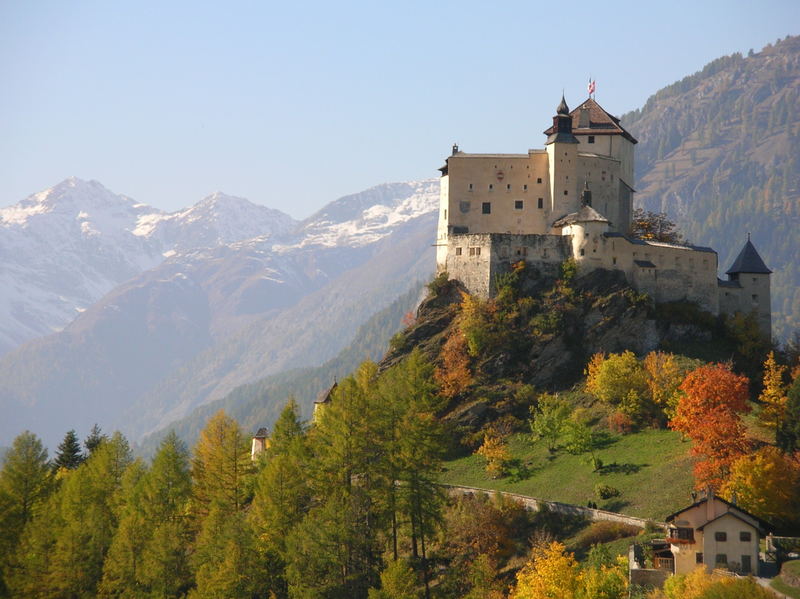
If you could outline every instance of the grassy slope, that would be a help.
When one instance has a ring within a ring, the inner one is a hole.
[[[530,435],[516,435],[510,441],[511,456],[520,460],[529,470],[527,477],[507,477],[493,481],[484,472],[484,461],[480,456],[470,455],[446,463],[441,482],[508,491],[545,499],[583,505],[592,500],[597,502],[599,508],[662,521],[666,516],[689,503],[692,485],[691,462],[687,455],[688,443],[681,442],[678,433],[662,430],[649,430],[638,433],[614,437],[612,443],[597,453],[607,466],[616,462],[618,472],[593,473],[585,455],[572,455],[560,450],[551,460],[544,441],[531,441]],[[620,490],[620,496],[606,500],[599,499],[593,492],[598,483],[607,484]],[[624,465],[633,465],[635,472],[621,472]]]
[[[800,599],[800,588],[792,586],[787,583],[780,577],[776,577],[771,584],[775,589],[791,597]],[[791,572],[795,577],[800,576],[800,560],[796,560],[784,563],[782,567],[782,572]]]

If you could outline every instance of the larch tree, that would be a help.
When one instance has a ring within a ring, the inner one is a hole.
[[[47,451],[38,437],[29,431],[25,431],[14,439],[12,446],[5,456],[0,471],[0,596],[12,562],[11,559],[16,549],[25,526],[38,514],[53,489],[53,479],[50,466],[47,459]]]
[[[776,433],[776,443],[781,450],[787,453],[794,453],[800,450],[800,372],[794,380],[787,393],[787,399],[782,416],[778,423]]]
[[[786,407],[787,399],[786,393],[787,389],[784,378],[788,368],[776,361],[774,352],[770,351],[764,363],[763,388],[759,397],[761,408],[759,419],[764,425],[775,430],[783,417]]]

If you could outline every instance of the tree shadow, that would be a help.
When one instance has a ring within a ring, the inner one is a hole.
[[[599,508],[611,512],[620,512],[624,508],[630,505],[630,502],[625,500],[619,499],[610,500]]]
[[[541,469],[543,466],[533,466],[529,463],[525,463],[520,458],[515,458],[507,462],[506,468],[510,482],[519,482],[530,478],[536,471]]]
[[[595,450],[600,450],[605,449],[613,445],[618,441],[619,437],[610,433],[607,431],[594,431],[592,438],[592,442]]]
[[[599,471],[600,475],[611,474],[624,474],[628,475],[637,473],[644,467],[650,466],[646,463],[641,464],[625,463],[619,464],[613,461],[613,463],[604,465]]]

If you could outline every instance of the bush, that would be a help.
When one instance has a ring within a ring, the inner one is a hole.
[[[617,411],[608,416],[607,421],[609,429],[614,432],[622,434],[628,434],[634,431],[634,423],[630,416],[621,412]]]
[[[435,297],[439,296],[441,292],[445,290],[448,284],[449,280],[449,276],[447,272],[443,271],[427,284],[427,286],[430,296]]]
[[[608,499],[619,496],[620,492],[617,488],[604,484],[597,484],[595,487],[595,494],[602,499]]]
[[[578,548],[588,548],[596,544],[605,543],[619,539],[634,536],[640,533],[640,528],[619,522],[602,521],[595,521],[577,535],[575,543]]]

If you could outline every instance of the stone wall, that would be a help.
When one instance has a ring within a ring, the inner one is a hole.
[[[575,515],[585,517],[593,521],[607,520],[644,528],[649,520],[608,511],[530,497],[514,493],[497,491],[472,487],[441,484],[451,495],[471,495],[484,494],[491,495],[498,493],[505,497],[511,498],[521,503],[530,510],[538,512],[544,505],[553,512],[568,515]],[[656,523],[660,526],[665,527],[664,523]]]

